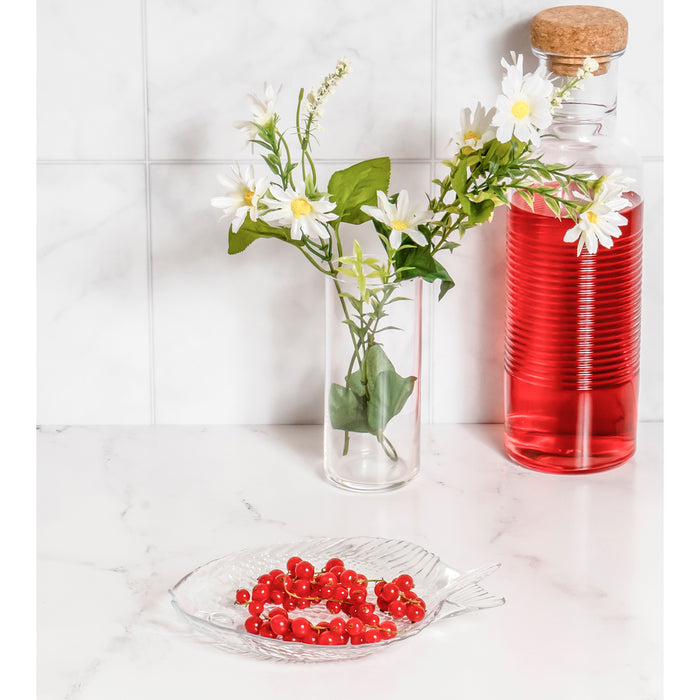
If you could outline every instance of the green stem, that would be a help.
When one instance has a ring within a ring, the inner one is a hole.
[[[398,461],[398,454],[395,448],[389,439],[385,436],[383,432],[380,432],[377,437],[377,438],[385,453],[392,461]]]
[[[332,271],[327,270],[320,266],[303,247],[299,247],[299,249],[302,253],[313,266],[321,272],[329,276],[333,274]]]
[[[289,179],[285,177],[284,173],[284,169],[280,166],[280,176],[282,180],[283,184],[283,188],[286,189],[287,185],[291,183],[293,189],[296,189],[294,183],[293,176],[290,170],[289,175]],[[291,163],[291,157],[290,150],[286,141],[283,135],[278,131],[279,142],[284,146],[286,154],[287,164]]]

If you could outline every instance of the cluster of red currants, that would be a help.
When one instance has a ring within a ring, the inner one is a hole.
[[[277,568],[261,575],[251,590],[239,589],[236,593],[236,603],[248,606],[249,617],[245,620],[245,628],[249,633],[288,641],[324,645],[360,644],[373,643],[393,638],[397,635],[397,628],[393,620],[404,618],[416,623],[424,618],[426,604],[413,590],[414,583],[411,575],[403,574],[390,581],[370,579],[346,567],[341,559],[331,558],[318,573],[310,563],[295,555],[286,562],[287,572]],[[290,617],[289,612],[306,609],[322,603],[333,616],[330,620],[313,623],[303,616]],[[374,583],[375,604],[368,600],[368,583]],[[265,613],[265,605],[275,606]]]

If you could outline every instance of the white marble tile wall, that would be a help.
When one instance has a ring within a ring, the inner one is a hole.
[[[499,91],[500,57],[512,49],[528,55],[528,19],[553,2],[542,0],[358,0],[346,5],[318,0],[269,0],[263,5],[235,0],[38,0],[38,422],[42,424],[161,423],[277,423],[320,422],[322,409],[323,339],[322,281],[296,252],[263,240],[237,258],[226,255],[226,231],[208,201],[221,190],[215,176],[232,161],[252,158],[233,122],[248,117],[244,94],[268,81],[283,86],[278,110],[291,121],[298,87],[316,85],[340,56],[348,57],[354,69],[328,104],[316,153],[323,181],[333,170],[369,156],[388,155],[394,160],[392,189],[408,188],[417,198],[430,187],[457,121],[458,110],[474,99],[493,100]],[[503,216],[497,216],[492,224],[469,233],[464,244],[447,262],[458,286],[438,305],[433,289],[426,289],[424,341],[424,419],[436,422],[489,422],[502,420]],[[642,154],[645,170],[646,232],[640,417],[657,421],[663,416],[662,150],[662,1],[620,0],[604,4],[624,12],[630,23],[630,43],[620,71],[620,128]]]

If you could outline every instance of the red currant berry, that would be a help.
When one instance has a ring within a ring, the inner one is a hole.
[[[314,568],[312,564],[306,561],[301,561],[296,564],[294,569],[294,573],[297,578],[304,579],[312,579],[314,575]]]
[[[248,611],[250,615],[254,616],[258,616],[263,612],[264,608],[264,603],[259,601],[251,601],[248,606]]]
[[[285,594],[282,590],[273,589],[270,594],[270,602],[276,605],[280,605],[285,598]]]
[[[258,577],[258,583],[262,584],[271,585],[273,580],[273,577],[268,574],[264,574]]]
[[[423,619],[425,615],[424,609],[419,605],[413,604],[409,604],[406,608],[406,617],[412,622],[417,622]]]
[[[374,614],[372,615],[371,615],[367,621],[368,626],[378,626],[380,623],[380,619],[378,615]]]
[[[349,591],[348,599],[354,604],[358,605],[366,601],[367,593],[366,589],[360,586],[356,586]]]
[[[368,621],[374,613],[375,607],[372,603],[364,603],[357,607],[357,617],[364,621]]]
[[[384,586],[380,595],[382,599],[383,599],[389,602],[396,600],[399,596],[399,589],[397,585],[392,583],[388,583],[384,585]]]
[[[399,589],[403,591],[408,591],[413,588],[414,582],[411,576],[407,574],[402,574],[396,578],[395,582]]]
[[[268,600],[270,592],[270,586],[266,584],[258,584],[253,587],[251,594],[252,599],[258,601],[265,602]]]
[[[334,567],[340,567],[344,569],[344,564],[342,560],[338,558],[329,559],[324,568],[326,572],[330,572]]]
[[[390,604],[391,603],[387,601],[380,597],[377,600],[377,607],[383,612],[387,612]]]
[[[300,610],[309,608],[311,605],[311,601],[307,598],[300,598],[296,600],[296,609],[300,609]]]
[[[333,597],[333,593],[334,591],[333,587],[329,586],[323,586],[318,589],[317,593],[320,598],[325,599],[329,599]]]
[[[297,606],[296,599],[292,598],[285,598],[282,604],[282,607],[287,611],[293,611]]]
[[[301,640],[294,636],[294,634],[290,631],[289,631],[282,635],[282,640],[290,642],[300,642]]]
[[[274,617],[276,615],[282,615],[286,617],[288,617],[287,611],[282,607],[276,607],[272,609],[271,609],[268,614],[270,618]]]
[[[357,581],[357,575],[355,571],[347,569],[340,574],[339,579],[339,583],[348,588]]]
[[[311,592],[311,583],[308,579],[300,578],[293,583],[292,589],[295,594],[301,597],[307,597]]]
[[[270,622],[266,621],[267,622],[263,622],[260,628],[259,635],[268,638],[275,638],[276,636],[274,632],[271,627]]]
[[[363,634],[365,643],[375,643],[381,640],[382,636],[379,630],[371,628],[372,629],[366,629]]]
[[[302,643],[314,645],[318,643],[318,634],[315,630],[311,629],[302,639]]]
[[[319,575],[317,581],[320,586],[328,585],[333,587],[337,585],[338,581],[334,573],[327,572]]]
[[[299,638],[304,638],[311,630],[311,623],[307,619],[303,617],[299,617],[292,620],[291,625],[291,629],[295,636]]]
[[[281,575],[285,574],[284,573],[281,569],[274,569],[269,572],[270,577],[272,578],[273,582]]]
[[[362,632],[350,637],[350,643],[353,645],[357,645],[364,644],[365,642],[364,638],[364,634],[365,633]]]
[[[329,572],[334,574],[338,580],[345,569],[344,570],[344,566],[334,566],[333,568],[329,570]]]
[[[249,591],[245,589],[239,589],[236,593],[236,602],[240,604],[244,604],[250,601],[251,596]]]
[[[356,635],[361,634],[364,628],[364,625],[363,621],[356,617],[350,617],[345,624],[345,631],[352,637]]]
[[[259,634],[263,621],[260,617],[255,616],[251,616],[246,619],[244,624],[246,631],[252,634]]]
[[[381,594],[384,586],[386,582],[384,581],[380,581],[376,583],[374,587],[374,591],[375,595],[379,597]]]
[[[340,645],[340,636],[337,634],[328,630],[325,630],[319,635],[318,642],[319,645]]]
[[[383,639],[389,639],[395,637],[397,633],[397,628],[395,624],[391,621],[386,621],[379,624],[380,629],[381,627],[380,633]]]
[[[331,632],[334,632],[341,636],[346,630],[346,622],[343,618],[339,617],[335,617],[331,619],[329,628]]]
[[[289,559],[286,564],[288,572],[291,574],[295,573],[296,564],[302,561],[301,557],[295,556]]]
[[[337,614],[341,612],[342,608],[342,604],[337,601],[328,600],[326,604],[326,609],[333,614]]]
[[[397,619],[403,617],[406,611],[406,605],[399,600],[394,600],[389,606],[388,611],[392,616]]]
[[[332,598],[341,601],[345,601],[348,597],[348,589],[343,586],[337,585],[333,590]]]
[[[287,616],[285,615],[278,614],[270,618],[269,622],[271,630],[277,635],[282,635],[286,633],[289,629],[290,624]]]

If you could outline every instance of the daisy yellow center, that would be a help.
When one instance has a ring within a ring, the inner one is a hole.
[[[246,205],[248,206],[252,206],[253,199],[254,195],[253,191],[249,189],[246,189],[243,194],[243,199]]]
[[[292,212],[296,218],[307,215],[310,212],[312,208],[310,204],[307,199],[303,198],[295,198],[291,203],[291,208]]]
[[[465,133],[464,133],[463,137],[465,141],[472,139],[476,141],[478,141],[480,137],[481,136],[472,130],[470,130]]]
[[[402,231],[407,228],[407,224],[405,222],[397,220],[393,220],[392,225],[393,229],[398,231]]]
[[[529,105],[525,102],[521,100],[517,102],[513,105],[511,110],[513,115],[518,119],[522,119],[529,115],[530,110]]]
[[[589,210],[586,214],[588,219],[591,224],[597,224],[598,218],[597,214]]]

